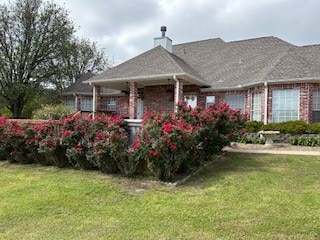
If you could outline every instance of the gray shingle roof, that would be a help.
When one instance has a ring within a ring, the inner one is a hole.
[[[240,85],[245,86],[252,85],[266,81],[278,81],[300,79],[320,78],[320,45],[298,47],[275,37],[263,37],[260,38],[229,42],[225,42],[219,38],[181,44],[173,45],[173,53],[170,53],[161,47],[156,47],[105,72],[90,79],[90,81],[108,81],[153,76],[186,74],[196,79],[200,79],[208,85],[215,89],[234,88]]]
[[[109,79],[123,79],[135,77],[149,76],[160,75],[173,74],[177,74],[186,73],[195,77],[200,77],[200,75],[192,68],[184,62],[184,60],[175,55],[170,53],[160,46],[158,46],[150,50],[115,67],[108,70],[103,73],[92,78],[92,80]]]
[[[88,95],[92,95],[93,93],[93,87],[87,83],[85,83],[83,82],[95,76],[95,74],[91,73],[84,73],[82,74],[81,74],[76,77],[76,81],[63,91],[62,95],[71,95],[75,94]],[[102,89],[101,94],[104,95],[116,95],[120,94],[120,92],[116,90],[110,89]]]
[[[93,89],[93,87],[87,83],[83,83],[83,81],[87,80],[96,75],[92,73],[84,73],[82,74],[81,74],[76,77],[76,81],[63,91],[63,95],[66,95],[76,93],[81,94],[92,93]]]

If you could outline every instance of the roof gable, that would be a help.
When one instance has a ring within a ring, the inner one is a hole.
[[[137,77],[142,77],[159,75],[176,74],[180,74],[184,73],[189,74],[195,77],[199,77],[199,74],[193,69],[182,59],[170,53],[161,46],[158,46],[154,48],[111,69],[91,79],[93,80],[112,79],[123,79]]]
[[[308,58],[304,51],[298,47],[290,48],[272,68],[265,77],[265,79],[270,80],[275,80],[279,79],[283,80],[290,79],[317,78],[320,78],[319,57],[318,58],[318,63],[312,61],[311,62],[312,58]]]

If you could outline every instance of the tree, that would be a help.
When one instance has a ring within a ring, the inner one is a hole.
[[[73,24],[68,18],[68,12],[54,3],[45,3],[41,0],[15,0],[17,1],[8,5],[0,5],[0,86],[1,90],[0,95],[5,104],[13,114],[13,118],[20,118],[25,103],[32,98],[35,89],[37,89],[51,77],[56,74],[56,63],[61,57],[61,53],[70,51],[66,47],[72,41],[74,30]]]
[[[82,74],[87,72],[98,73],[105,70],[109,68],[113,65],[113,61],[111,57],[107,56],[105,49],[99,47],[97,43],[90,41],[86,39],[80,39],[74,38],[66,47],[67,51],[62,51],[58,61],[56,61],[56,74],[51,77],[51,83],[60,91],[64,89],[73,83],[78,75]]]

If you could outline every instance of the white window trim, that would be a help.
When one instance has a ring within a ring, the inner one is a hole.
[[[206,96],[206,103],[205,107],[207,110],[210,106],[215,104],[215,96],[213,95],[208,95],[210,96]],[[210,98],[208,97],[213,98],[213,101],[208,102],[208,98]],[[211,104],[209,107],[208,104]]]
[[[273,113],[274,113],[273,103],[273,99],[274,91],[278,91],[293,90],[297,90],[298,92],[298,107],[297,112],[298,112],[297,116],[297,120],[301,119],[300,118],[300,99],[301,89],[291,88],[293,89],[274,89],[272,92],[272,105],[271,103],[272,107],[272,122],[274,122],[274,117]],[[289,119],[288,121],[290,121]],[[278,123],[277,121],[276,123]]]

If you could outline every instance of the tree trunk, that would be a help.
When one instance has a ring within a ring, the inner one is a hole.
[[[22,118],[22,111],[24,104],[24,103],[19,97],[15,102],[11,104],[12,108],[10,109],[13,115],[14,120],[15,119],[19,119]]]

